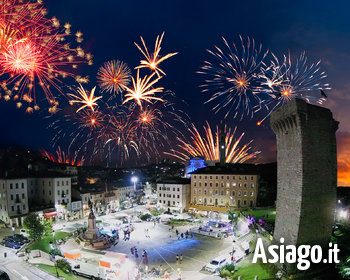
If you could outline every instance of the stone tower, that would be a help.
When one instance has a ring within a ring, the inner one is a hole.
[[[275,224],[274,239],[277,244],[282,236],[285,240],[284,244],[291,244],[296,245],[305,244],[327,246],[331,234],[336,202],[337,170],[336,139],[335,133],[338,127],[338,122],[333,119],[331,110],[310,104],[300,99],[294,99],[271,114],[271,127],[276,135],[277,143],[277,162],[278,166],[276,219]]]
[[[224,125],[225,124],[221,123],[220,136],[219,135],[220,139],[219,147],[220,165],[223,166],[224,166],[226,162],[226,136],[225,132]]]

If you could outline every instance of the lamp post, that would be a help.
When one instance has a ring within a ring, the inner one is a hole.
[[[136,184],[138,181],[138,177],[134,176],[131,178],[132,183],[133,181],[134,187],[134,191],[136,191]]]
[[[50,246],[51,250],[54,250],[56,246],[55,234],[55,232],[56,231],[52,230],[52,236],[54,241],[52,241],[54,242],[50,241]],[[57,265],[54,253],[51,254],[53,255],[51,255],[54,262],[57,278],[59,278],[60,277],[57,269]],[[55,245],[53,245],[54,243]]]

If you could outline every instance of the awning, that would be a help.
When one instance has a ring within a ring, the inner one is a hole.
[[[57,216],[57,212],[46,212],[48,213],[43,213],[43,214],[45,218],[49,218]]]
[[[99,266],[102,267],[110,268],[111,267],[111,263],[109,262],[104,261],[100,260],[99,261]]]
[[[81,253],[77,252],[65,252],[64,254],[65,258],[71,259],[75,259],[80,257],[81,255]]]

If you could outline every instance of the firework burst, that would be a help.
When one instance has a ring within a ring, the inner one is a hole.
[[[82,106],[78,108],[76,112],[78,112],[87,107],[94,111],[94,106],[98,106],[97,105],[96,101],[102,98],[102,96],[96,97],[94,95],[96,89],[96,85],[88,94],[88,91],[84,89],[84,87],[80,84],[77,90],[77,94],[69,94],[71,100],[69,101],[71,105],[75,104],[76,103],[83,105]]]
[[[152,88],[153,85],[158,82],[161,78],[162,77],[157,77],[152,82],[152,79],[154,75],[154,73],[149,76],[149,78],[146,74],[143,79],[139,75],[139,70],[138,68],[136,78],[135,80],[132,76],[132,80],[133,88],[125,87],[127,91],[125,95],[126,99],[124,100],[123,104],[128,102],[132,100],[135,100],[140,107],[142,107],[142,101],[144,101],[148,103],[152,103],[152,101],[163,101],[163,99],[153,96],[156,94],[154,93],[162,92],[164,88],[160,87]]]
[[[140,50],[143,55],[144,55],[145,59],[140,61],[140,65],[136,67],[137,69],[144,68],[148,68],[156,72],[159,77],[160,73],[164,75],[166,75],[164,71],[163,70],[159,68],[159,64],[165,60],[179,53],[175,52],[177,53],[170,53],[162,57],[160,56],[161,44],[163,39],[164,33],[164,31],[161,36],[158,35],[156,39],[155,45],[154,52],[150,54],[148,50],[144,40],[141,35],[141,40],[143,47],[143,48],[135,42],[136,47]]]
[[[263,91],[270,97],[264,100],[265,105],[268,109],[268,114],[256,124],[261,125],[264,120],[277,108],[295,98],[299,98],[304,100],[309,103],[314,103],[322,104],[326,99],[320,94],[320,90],[330,90],[331,88],[329,84],[324,81],[327,76],[325,72],[321,71],[320,65],[321,61],[310,64],[307,63],[307,58],[304,51],[303,53],[293,61],[289,52],[288,56],[284,55],[281,63],[275,55],[273,55],[270,65],[264,67],[261,71],[260,78],[262,79]]]
[[[130,82],[131,72],[128,66],[124,63],[118,60],[113,60],[108,62],[107,62],[99,69],[97,77],[99,85],[103,91],[111,93],[118,93],[122,92],[129,83]]]
[[[67,77],[75,77],[74,71],[79,63],[92,63],[92,55],[84,52],[81,47],[77,46],[76,48],[71,47],[72,43],[72,35],[70,30],[71,26],[67,22],[62,28],[57,18],[47,19],[46,15],[47,12],[40,1],[33,3],[32,1],[10,0],[3,0],[0,4],[0,76],[2,80],[1,86],[8,99],[12,99],[18,102],[17,107],[20,108],[23,102],[28,103],[27,113],[39,109],[37,102],[37,98],[36,85],[40,86],[46,98],[51,106],[58,106],[54,92],[63,93],[61,88],[63,83],[63,79]],[[81,34],[79,38],[82,39]]]
[[[207,50],[213,57],[215,61],[205,61],[201,69],[198,73],[206,75],[205,84],[201,85],[202,92],[211,93],[211,96],[206,103],[213,102],[217,102],[213,109],[216,112],[227,109],[226,118],[232,112],[235,118],[239,116],[241,120],[245,115],[253,117],[254,112],[260,109],[260,105],[262,100],[262,96],[260,96],[261,88],[259,81],[258,71],[263,64],[264,66],[264,61],[269,51],[263,51],[261,43],[257,47],[254,40],[248,37],[244,40],[240,35],[240,46],[233,43],[231,47],[225,38],[223,38],[226,51],[216,46],[214,51]]]
[[[215,161],[219,161],[220,155],[220,133],[218,125],[214,134],[208,122],[204,128],[205,135],[203,137],[196,127],[192,123],[192,129],[190,130],[191,136],[191,142],[178,137],[177,139],[180,143],[177,150],[174,150],[170,153],[166,153],[184,162],[196,156],[203,156],[206,160]],[[241,143],[244,133],[237,137],[236,134],[236,128],[232,130],[225,126],[224,129],[226,148],[226,163],[242,163],[257,156],[260,152],[259,151],[251,152],[252,147],[251,146],[252,140],[244,144]]]

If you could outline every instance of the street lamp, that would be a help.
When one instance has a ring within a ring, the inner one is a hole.
[[[132,183],[133,181],[134,187],[134,191],[136,191],[136,184],[138,181],[138,177],[134,176],[131,178]]]
[[[52,230],[52,235],[54,242],[50,241],[49,245],[50,244],[51,251],[52,250],[54,250],[56,246],[55,234],[55,232],[56,231]],[[54,253],[51,254],[53,255],[51,255],[54,262],[57,278],[59,278],[60,277],[57,269],[57,264]],[[55,245],[53,245],[54,243]]]

